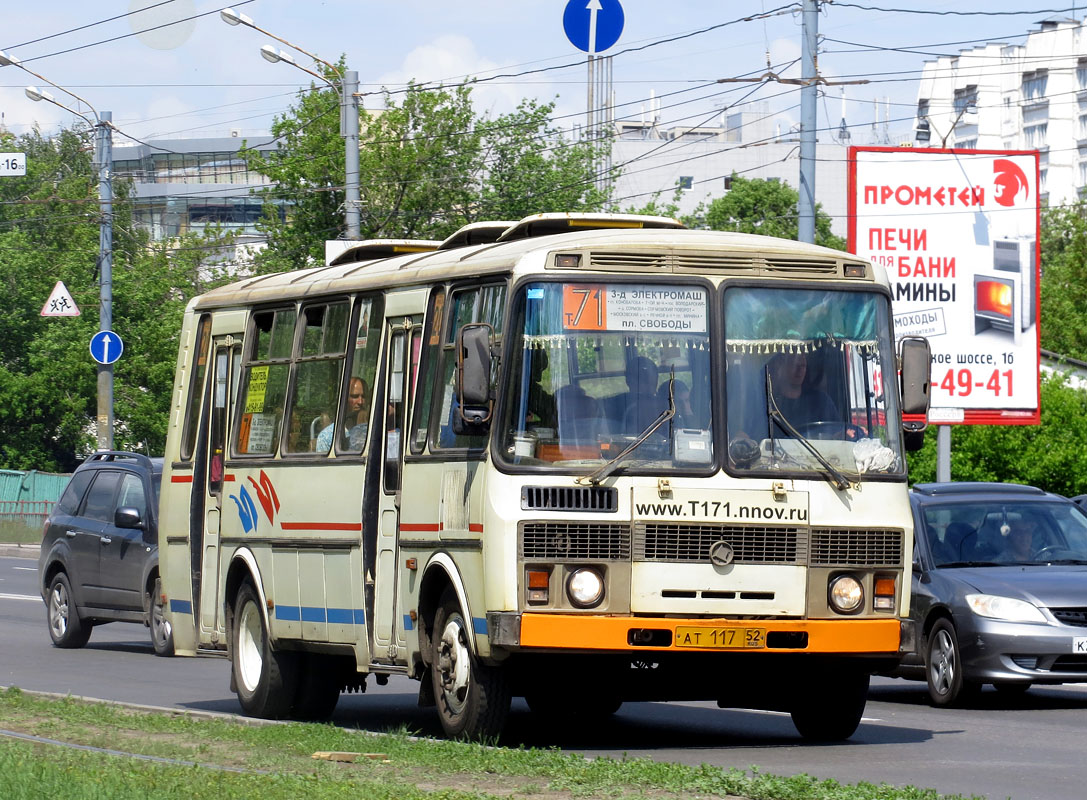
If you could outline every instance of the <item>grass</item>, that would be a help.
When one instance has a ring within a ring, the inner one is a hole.
[[[42,526],[28,526],[23,523],[5,520],[0,520],[0,543],[31,543],[36,544],[41,542],[42,534]]]
[[[110,755],[0,736],[0,797],[94,800],[155,797],[181,800],[251,798],[373,798],[377,800],[489,800],[493,798],[527,797],[542,800],[608,799],[669,800],[673,798],[746,798],[758,800],[933,800],[942,797],[931,790],[867,784],[845,785],[808,776],[776,777],[752,769],[747,772],[704,765],[696,767],[642,759],[586,758],[553,750],[504,749],[460,742],[414,739],[405,731],[389,734],[360,733],[327,725],[297,723],[258,725],[178,714],[145,713],[115,705],[34,697],[13,688],[0,693],[0,728],[69,743],[122,751],[130,755]],[[339,751],[371,754],[352,763],[316,761],[311,754],[320,751]],[[132,754],[177,762],[164,763],[137,759]]]

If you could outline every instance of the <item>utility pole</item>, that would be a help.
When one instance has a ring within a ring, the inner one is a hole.
[[[107,332],[112,330],[112,197],[112,112],[104,111],[99,113],[96,128],[96,152],[99,180],[100,245],[99,256],[100,306],[100,331]],[[97,437],[99,450],[112,450],[114,441],[113,374],[113,364],[98,364],[97,389]]]
[[[358,73],[354,70],[345,70],[342,82],[342,105],[344,117],[343,134],[345,141],[345,231],[347,240],[358,240],[360,236],[360,201],[359,168],[360,153],[359,142],[359,114]]]
[[[818,74],[816,58],[817,51],[818,11],[818,0],[803,0],[802,13],[802,70],[799,195],[798,206],[798,241],[815,243],[815,189]]]

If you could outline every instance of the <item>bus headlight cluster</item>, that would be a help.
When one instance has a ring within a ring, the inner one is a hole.
[[[603,577],[598,570],[591,568],[578,568],[569,575],[566,584],[567,595],[572,605],[578,608],[589,608],[597,606],[603,600],[605,588]]]
[[[863,607],[864,599],[864,591],[862,585],[858,579],[852,575],[844,574],[836,577],[831,580],[828,593],[830,604],[837,612],[848,614],[855,613]]]

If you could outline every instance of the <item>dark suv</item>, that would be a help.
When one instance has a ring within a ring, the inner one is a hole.
[[[45,525],[39,563],[40,590],[47,607],[48,630],[55,646],[74,649],[86,645],[94,625],[115,621],[141,622],[149,627],[156,655],[172,655],[173,647],[171,629],[164,615],[158,565],[157,510],[163,460],[129,452],[104,451],[93,454],[78,467]]]

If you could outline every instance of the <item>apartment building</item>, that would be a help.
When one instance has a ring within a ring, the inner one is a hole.
[[[1021,45],[991,43],[925,62],[919,86],[915,135],[916,146],[1040,151],[1040,201],[1052,205],[1069,203],[1087,194],[1087,30],[1082,21],[1062,17],[1042,20]]]

